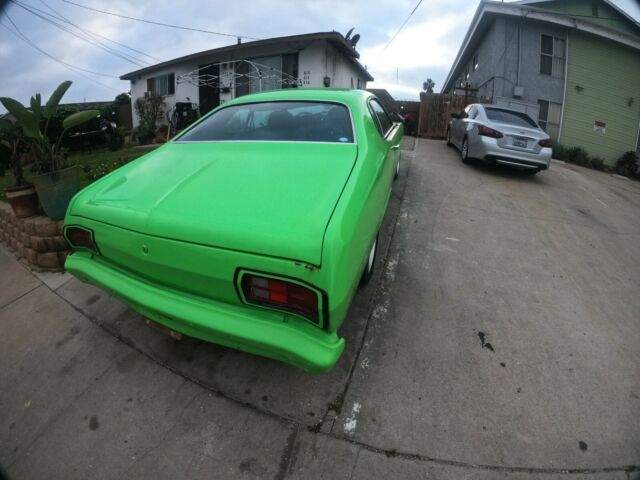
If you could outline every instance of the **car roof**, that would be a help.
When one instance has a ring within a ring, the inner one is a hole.
[[[225,103],[224,105],[233,105],[247,103],[273,101],[328,101],[344,103],[350,106],[362,104],[362,100],[376,96],[364,90],[350,89],[326,88],[288,88],[286,89],[280,89],[246,95],[237,98]]]

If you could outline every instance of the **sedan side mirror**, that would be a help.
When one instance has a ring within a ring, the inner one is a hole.
[[[459,114],[454,112],[455,113],[451,113],[451,118],[455,119],[459,119],[460,117],[460,115]]]

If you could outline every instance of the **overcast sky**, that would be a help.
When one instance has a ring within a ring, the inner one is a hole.
[[[423,82],[428,76],[435,80],[437,92],[442,85],[478,4],[478,0],[427,0],[423,2],[399,35],[387,49],[382,50],[414,7],[418,0],[252,0],[245,2],[222,0],[209,1],[91,0],[73,0],[78,3],[126,15],[209,30],[261,38],[334,30],[345,33],[352,27],[362,36],[357,48],[361,54],[361,60],[377,80],[368,86],[389,89],[396,98],[416,99]],[[41,92],[45,99],[62,80],[70,79],[74,82],[64,102],[110,100],[118,93],[129,90],[129,83],[110,77],[87,74],[95,83],[42,54],[0,26],[0,96],[10,96],[26,102],[33,93]],[[235,43],[235,38],[171,29],[132,21],[86,10],[60,0],[15,0],[53,14],[52,9],[84,29],[104,36],[163,60],[191,53]],[[91,45],[38,18],[10,1],[1,16],[0,23],[11,26],[7,13],[25,36],[41,49],[63,61],[76,66],[116,77],[140,67]],[[613,0],[635,19],[640,20],[639,0]],[[122,48],[101,40],[112,47],[130,53]],[[144,56],[149,63],[156,61]]]

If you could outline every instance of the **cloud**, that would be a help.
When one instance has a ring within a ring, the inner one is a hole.
[[[459,47],[479,0],[431,0],[423,2],[400,33],[386,50],[382,51],[415,6],[417,0],[296,0],[255,0],[241,5],[237,2],[157,2],[149,0],[77,0],[84,5],[136,17],[217,31],[263,38],[320,31],[339,31],[344,33],[352,27],[362,36],[358,47],[363,61],[377,80],[372,86],[383,86],[403,98],[416,98],[423,81],[428,77],[433,78],[438,87],[442,85]],[[112,99],[119,92],[129,90],[129,83],[115,79],[91,76],[93,82],[48,59],[0,27],[0,56],[4,72],[0,80],[0,95],[9,95],[26,102],[34,92],[40,92],[46,97],[62,80],[71,79],[75,83],[65,97],[66,102]],[[165,60],[192,53],[235,43],[235,38],[165,28],[89,11],[57,0],[46,0],[47,4],[78,25]],[[41,48],[67,62],[85,68],[118,76],[140,67],[110,54],[64,32],[23,10],[10,2],[6,9],[25,34]],[[633,0],[613,0],[639,19],[640,11]],[[21,0],[45,11],[45,6],[35,0]],[[122,49],[101,39],[112,48]],[[4,16],[0,22],[8,24]]]

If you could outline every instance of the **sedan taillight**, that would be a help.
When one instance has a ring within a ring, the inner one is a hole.
[[[100,254],[94,239],[93,231],[79,226],[67,226],[64,231],[64,235],[71,247],[75,249],[86,249],[96,254]]]
[[[307,318],[317,324],[319,323],[319,311],[318,307],[319,299],[317,293],[310,289],[296,283],[283,280],[249,274],[245,274],[242,278],[241,284],[243,293],[246,300],[249,303],[285,310],[301,315]]]
[[[538,142],[539,145],[544,148],[552,148],[552,141],[549,137],[548,139],[543,139]]]
[[[486,126],[482,125],[478,125],[478,135],[483,136],[485,136],[493,138],[502,138],[503,134],[500,132],[496,130]]]

